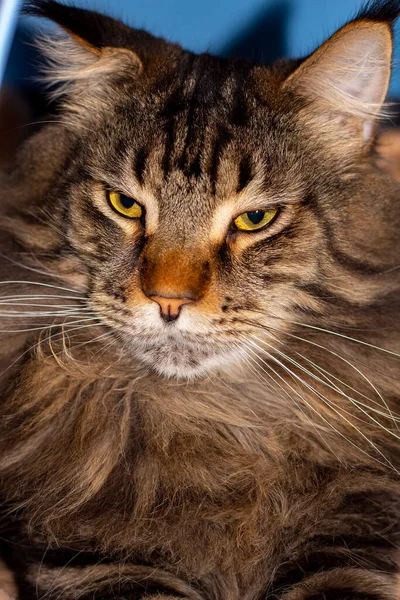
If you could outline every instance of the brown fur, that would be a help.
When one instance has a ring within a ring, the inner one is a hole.
[[[100,16],[46,2],[34,2],[37,13],[45,12],[73,34],[74,51],[60,72],[63,44],[58,41],[55,80],[64,82],[61,121],[47,126],[27,143],[2,181],[2,263],[1,357],[0,488],[4,503],[4,556],[14,570],[21,598],[77,599],[99,598],[225,600],[393,600],[398,596],[399,482],[398,420],[399,310],[398,240],[400,222],[398,183],[377,166],[371,133],[382,90],[357,84],[353,101],[340,103],[342,82],[335,69],[335,97],[310,98],[310,80],[322,71],[330,74],[341,32],[301,65],[290,61],[269,67],[194,55]],[[373,6],[342,32],[384,37],[373,58],[387,70],[393,2],[385,2],[376,18]],[[252,233],[236,231],[232,223],[240,213],[279,206],[279,215],[268,228]],[[136,198],[144,207],[145,219],[128,220],[118,215],[106,201],[109,188]],[[153,297],[191,297],[174,323],[163,323]]]

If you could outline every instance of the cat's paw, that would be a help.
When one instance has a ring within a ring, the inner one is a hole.
[[[12,596],[7,593],[3,588],[0,588],[0,600],[15,600],[15,596]]]

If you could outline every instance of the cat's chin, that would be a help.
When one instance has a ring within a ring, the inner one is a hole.
[[[212,352],[209,356],[196,358],[192,355],[186,355],[183,349],[179,355],[165,349],[164,356],[158,355],[157,360],[152,357],[150,352],[136,351],[136,356],[145,366],[149,368],[162,378],[180,380],[191,381],[201,379],[206,377],[213,373],[229,373],[233,368],[237,367],[240,361],[237,353],[230,350]]]
[[[199,365],[198,367],[193,367],[189,365],[174,365],[161,363],[152,365],[152,369],[157,373],[157,375],[163,378],[171,380],[172,379],[179,380],[192,381],[204,378],[208,375],[208,371],[203,367]]]
[[[135,318],[129,325],[119,332],[125,340],[124,351],[129,351],[131,358],[164,379],[187,380],[196,380],[207,377],[212,373],[229,373],[234,368],[243,363],[243,357],[237,337],[233,336],[215,328],[212,322],[198,314],[183,313],[177,322],[165,324],[160,317],[159,307],[153,302],[137,308],[135,314]]]

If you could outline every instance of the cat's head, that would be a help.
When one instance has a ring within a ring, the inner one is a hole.
[[[43,201],[70,252],[76,254],[88,274],[86,289],[91,309],[122,336],[126,350],[165,377],[192,378],[241,360],[252,361],[251,344],[265,330],[274,342],[296,322],[304,320],[322,326],[332,317],[343,323],[353,323],[352,305],[370,306],[382,291],[382,280],[375,276],[397,264],[394,249],[399,223],[389,199],[393,193],[393,183],[375,168],[373,159],[374,131],[389,85],[392,45],[391,25],[399,10],[397,1],[373,3],[304,61],[282,61],[271,67],[195,54],[98,14],[63,6],[54,1],[38,0],[30,3],[31,12],[54,19],[67,33],[43,44],[49,60],[49,77],[61,99],[60,117],[69,136],[67,158],[49,186]],[[245,359],[240,352],[244,343],[249,350]]]

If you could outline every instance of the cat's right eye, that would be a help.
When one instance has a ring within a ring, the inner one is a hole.
[[[142,217],[143,213],[143,207],[134,199],[120,192],[116,191],[108,191],[108,195],[109,201],[113,209],[118,213],[125,217],[135,219]]]

